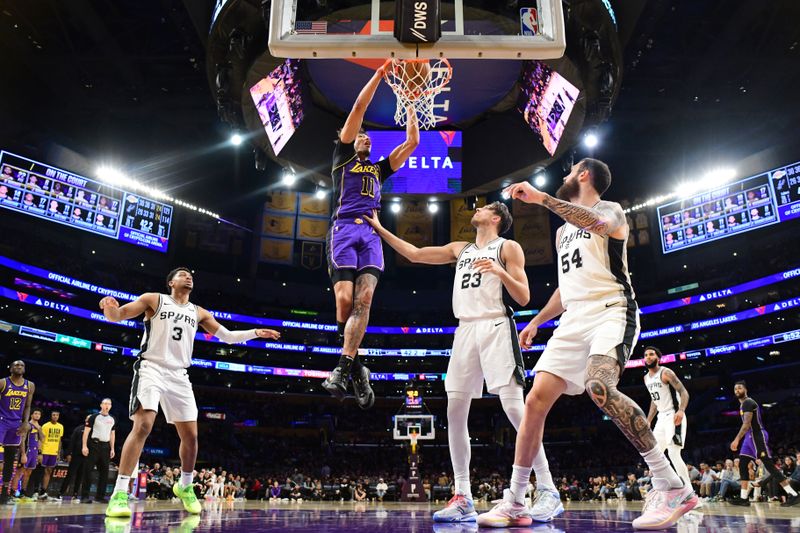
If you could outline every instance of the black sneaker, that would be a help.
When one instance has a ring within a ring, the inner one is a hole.
[[[368,368],[362,365],[359,372],[354,372],[352,375],[353,386],[356,399],[358,404],[361,409],[366,410],[373,406],[375,399],[374,391],[371,387],[369,379],[370,377],[370,372]]]
[[[347,377],[340,366],[334,368],[329,377],[322,382],[322,387],[326,390],[333,396],[340,400],[344,400],[347,394]]]
[[[92,504],[93,502],[92,498],[81,498],[81,503],[84,504]]]
[[[736,498],[732,498],[729,503],[733,505],[740,506],[750,506],[750,503],[749,499]]]
[[[788,507],[796,505],[800,502],[800,495],[787,495],[786,500],[785,502],[781,503],[780,507]]]

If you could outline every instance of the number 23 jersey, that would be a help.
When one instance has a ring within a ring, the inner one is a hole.
[[[508,311],[503,300],[503,283],[497,275],[490,273],[481,273],[472,268],[473,263],[480,259],[489,259],[497,262],[505,269],[501,256],[501,251],[505,239],[499,237],[489,242],[484,248],[478,248],[475,243],[467,244],[457,259],[453,289],[453,313],[457,319],[472,319],[495,318],[507,315]]]
[[[635,298],[628,271],[626,243],[628,239],[617,239],[592,233],[565,222],[560,230],[556,244],[557,254],[558,283],[563,307],[567,310],[571,302],[606,300],[624,296],[631,301]]]
[[[140,357],[146,360],[155,362],[168,368],[188,368],[191,364],[193,345],[198,326],[197,309],[195,305],[191,303],[181,305],[174,301],[169,295],[159,294],[159,305],[153,316],[148,320],[144,321],[145,332],[142,338]]]

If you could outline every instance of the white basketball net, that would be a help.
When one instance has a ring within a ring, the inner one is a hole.
[[[413,433],[413,432],[409,434],[411,446],[412,453],[416,453],[417,446],[417,442],[419,437],[419,433]]]
[[[452,73],[452,69],[446,58],[431,60],[390,60],[386,62],[384,69],[384,80],[392,89],[397,99],[397,104],[394,119],[399,126],[405,126],[408,118],[407,110],[410,106],[415,109],[419,127],[426,130],[436,126],[436,119],[434,111],[434,99],[444,88],[450,80]],[[430,67],[429,71],[419,69],[412,71],[405,69],[404,64],[409,62],[422,63],[428,63]]]

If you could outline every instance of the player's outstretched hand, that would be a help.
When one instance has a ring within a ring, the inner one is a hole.
[[[476,271],[482,274],[491,272],[496,275],[500,275],[505,270],[499,266],[498,262],[487,258],[482,258],[484,259],[479,259],[473,262],[471,268]]]
[[[536,337],[538,330],[538,326],[534,322],[530,322],[520,333],[520,344],[522,348],[526,349],[530,349],[534,339]]]
[[[519,182],[506,187],[503,191],[503,195],[512,198],[518,199],[526,203],[531,203],[542,204],[545,194],[540,191],[527,182]]]
[[[381,229],[382,227],[376,210],[372,210],[371,215],[363,215],[363,219],[367,221],[370,225],[376,229]]]
[[[100,300],[99,305],[100,309],[103,310],[107,308],[119,308],[119,303],[115,298],[110,296],[106,296]]]
[[[276,340],[280,338],[280,333],[274,330],[261,328],[263,329],[256,329],[255,332],[259,338],[274,339]]]

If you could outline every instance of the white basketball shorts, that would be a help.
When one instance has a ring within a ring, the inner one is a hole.
[[[186,369],[182,368],[175,369],[166,367],[152,361],[140,359],[134,365],[134,374],[132,384],[129,408],[129,414],[131,418],[140,405],[145,410],[158,411],[160,405],[168,423],[197,421],[198,411],[191,383]]]
[[[653,431],[654,436],[657,442],[658,449],[664,451],[669,445],[675,445],[673,441],[673,436],[675,435],[674,412],[668,412],[663,414],[659,413]],[[685,445],[687,426],[686,415],[682,421],[680,430],[681,434],[681,444],[678,448],[683,449]]]

